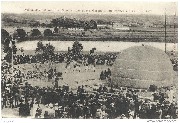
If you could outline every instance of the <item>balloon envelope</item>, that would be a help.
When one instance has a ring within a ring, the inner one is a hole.
[[[174,74],[173,67],[168,55],[161,50],[150,46],[134,46],[136,47],[131,47],[119,53],[115,62],[112,69],[112,83],[119,86],[123,86],[137,88],[149,88],[149,86],[154,84],[158,87],[164,86],[164,87],[172,85],[173,81],[173,76]]]

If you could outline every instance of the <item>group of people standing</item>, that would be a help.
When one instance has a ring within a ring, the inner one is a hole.
[[[152,100],[144,99],[140,98],[137,93],[133,90],[119,90],[107,87],[108,86],[101,86],[97,89],[93,89],[93,92],[88,92],[83,86],[79,86],[76,91],[72,91],[69,86],[47,87],[37,87],[39,86],[34,87],[27,83],[26,82],[25,86],[21,86],[14,85],[9,91],[5,89],[2,94],[2,108],[19,108],[19,117],[27,117],[32,116],[35,118],[71,118],[75,119],[78,118],[82,118],[91,119],[89,118],[98,119],[103,119],[109,118],[107,119],[116,118],[125,118],[129,119],[134,118],[148,119],[155,118],[159,119],[164,118],[162,119],[169,118],[177,118],[177,104],[174,102],[168,102],[165,97],[157,98],[157,96]]]

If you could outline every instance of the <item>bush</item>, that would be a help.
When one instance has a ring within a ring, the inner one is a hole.
[[[23,40],[27,37],[27,35],[24,29],[17,29],[13,35],[13,37],[14,39]]]
[[[45,29],[44,32],[44,36],[52,36],[53,34],[51,30],[49,29]]]
[[[41,32],[37,29],[33,29],[31,32],[30,36],[41,36]]]

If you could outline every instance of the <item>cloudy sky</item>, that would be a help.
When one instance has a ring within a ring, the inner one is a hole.
[[[101,2],[102,1],[96,2],[83,1],[79,2],[75,1],[71,2],[69,1],[65,2],[61,1],[60,2],[56,1],[52,2],[44,1],[46,2],[39,1],[23,2],[21,1],[17,2],[13,1],[13,2],[8,1],[4,2],[1,2],[1,12],[4,13],[20,13],[31,12],[37,13],[37,8],[39,13],[43,11],[50,12],[66,12],[71,13],[69,12],[78,13],[82,13],[86,12],[90,14],[91,13],[98,13],[99,15],[99,12],[95,12],[95,10],[102,10],[101,14],[104,13],[109,13],[109,10],[112,10],[111,14],[118,14],[116,13],[127,14],[151,14],[164,15],[166,8],[166,13],[169,15],[173,15],[176,13],[177,15],[177,3],[175,2],[152,2],[148,1],[150,2],[127,2],[120,2],[116,1],[110,2],[111,1]]]

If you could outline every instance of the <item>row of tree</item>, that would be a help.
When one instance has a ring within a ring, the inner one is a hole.
[[[53,26],[54,27],[72,28],[77,28],[92,29],[97,29],[97,22],[93,20],[87,21],[78,20],[74,18],[74,19],[67,18],[63,17],[60,18],[52,19],[51,23]]]
[[[80,24],[79,26],[76,22],[75,24],[73,23],[68,23],[70,24],[63,22],[57,20],[56,22],[52,22],[54,23],[53,25],[55,26],[53,30],[49,29],[45,29],[43,32],[43,33],[38,29],[33,29],[29,32],[27,32],[23,29],[16,29],[12,35],[13,38],[18,40],[19,41],[27,40],[29,38],[37,37],[41,37],[58,36],[59,34],[59,29],[58,27],[66,28],[70,27],[79,28],[83,25]],[[88,29],[93,29],[97,28],[96,22],[92,20],[91,21],[84,24],[85,32]],[[3,44],[5,40],[9,35],[9,32],[7,30],[3,29],[1,29],[1,43]],[[84,35],[84,32],[82,32],[82,35]]]
[[[51,27],[49,28],[56,27],[71,28],[77,28],[92,29],[96,29],[97,27],[97,22],[94,20],[86,21],[82,20],[78,20],[74,18],[74,19],[63,17],[52,19],[51,22],[47,23],[42,22],[44,23],[39,22],[41,21],[35,20],[29,20],[25,19],[21,20],[8,18],[9,17],[5,17],[1,20],[7,23],[16,23],[23,24],[27,25],[31,27]]]
[[[53,34],[54,34],[52,30],[48,29],[45,29],[43,33],[43,34],[37,29],[32,29],[29,35],[27,33],[24,29],[16,29],[12,35],[12,38],[18,40],[18,41],[22,41],[28,39],[28,37],[37,37],[46,36],[44,37],[49,36],[53,36]],[[9,32],[4,29],[1,29],[1,44],[7,43],[6,42],[5,38],[6,39],[9,38],[10,35]]]

